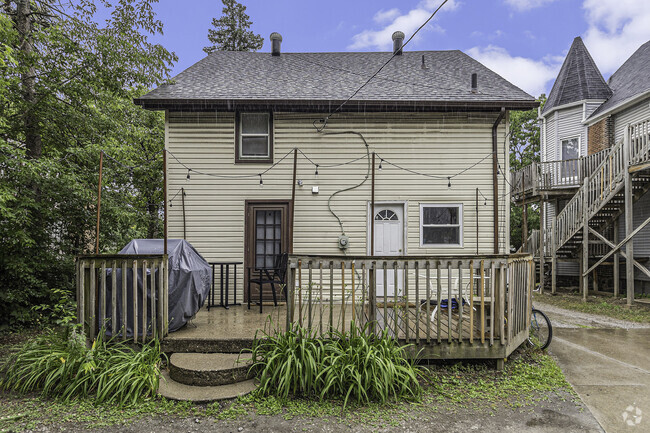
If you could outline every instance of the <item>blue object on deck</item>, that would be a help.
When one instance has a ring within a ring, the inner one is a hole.
[[[448,299],[442,299],[440,302],[440,308],[448,308]],[[458,302],[456,298],[452,298],[451,308],[454,309],[458,309]],[[463,298],[462,300],[463,306],[468,305],[468,302]]]

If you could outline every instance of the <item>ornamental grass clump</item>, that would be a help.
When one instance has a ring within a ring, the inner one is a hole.
[[[58,398],[66,402],[79,398],[92,398],[97,404],[106,403],[129,407],[146,398],[154,396],[158,388],[161,362],[160,344],[156,339],[138,351],[131,348],[124,343],[113,340],[106,341],[100,337],[88,348],[84,336],[74,330],[65,332],[50,332],[34,339],[26,344],[6,361],[2,368],[5,377],[0,381],[1,388],[23,393],[30,392],[38,392],[43,396]]]
[[[380,402],[384,403],[391,399],[417,399],[422,391],[418,379],[419,371],[414,359],[408,358],[404,347],[386,335],[377,336],[370,333],[368,327],[360,328],[353,323],[349,332],[333,332],[324,338],[317,337],[315,332],[293,324],[286,332],[277,332],[272,335],[265,333],[261,339],[257,339],[252,351],[253,369],[258,372],[259,388],[263,394],[286,398],[290,395],[315,396],[319,398],[343,398],[345,407],[350,399],[360,403]]]

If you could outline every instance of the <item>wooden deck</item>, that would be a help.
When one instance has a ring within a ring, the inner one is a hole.
[[[181,329],[168,335],[163,341],[163,350],[169,353],[178,352],[230,352],[235,353],[252,346],[255,336],[262,336],[266,333],[284,330],[284,318],[288,312],[285,304],[277,307],[264,305],[264,311],[261,315],[256,307],[249,310],[244,306],[234,306],[228,310],[221,308],[201,309],[193,320]],[[407,342],[403,319],[398,317],[399,339],[402,344],[409,344],[410,350],[414,353],[421,351],[421,357],[427,359],[504,359],[524,340],[505,346],[489,332],[485,332],[483,341],[479,336],[481,329],[480,322],[471,323],[470,314],[465,314],[461,321],[459,313],[453,309],[451,316],[451,330],[450,334],[448,309],[436,310],[436,317],[440,315],[440,333],[435,325],[430,328],[429,343],[426,336],[427,322],[423,315],[418,323],[415,319],[415,308],[411,307],[410,312],[409,338]],[[388,308],[385,320],[383,314],[383,307],[379,306],[377,313],[377,324],[382,330],[387,322],[394,323],[395,315],[393,308]],[[339,305],[334,307],[333,316],[335,320],[334,329],[342,321],[342,309]],[[329,314],[328,307],[324,307],[323,335],[327,334]],[[312,324],[320,323],[320,312],[315,310]],[[346,305],[346,314],[349,318],[352,305]],[[420,338],[411,337],[417,335],[417,323],[420,327]],[[394,333],[389,330],[387,335],[394,339]],[[361,313],[360,307],[356,307],[358,318]],[[317,324],[313,331],[320,332]],[[457,338],[461,332],[462,339]]]
[[[78,262],[78,295],[85,300],[81,309],[89,338],[104,329],[121,338],[140,342],[155,336],[162,337],[165,352],[238,352],[251,347],[255,339],[298,325],[312,330],[318,337],[329,338],[336,332],[346,332],[355,324],[380,337],[396,339],[423,358],[438,359],[505,358],[528,336],[533,276],[532,255],[370,257],[366,256],[293,256],[288,259],[286,305],[267,305],[261,314],[258,307],[233,306],[229,309],[218,308],[202,308],[191,322],[177,332],[169,333],[165,317],[167,291],[163,257],[129,257],[107,256],[82,258]],[[143,275],[151,275],[138,296],[125,295],[127,284],[118,287],[117,269],[122,269],[121,279],[127,280],[125,269],[141,270]],[[378,281],[395,283],[385,292]],[[128,315],[120,315],[115,307],[119,302]],[[133,328],[133,317],[137,318],[132,334],[123,331]],[[99,323],[108,323],[107,328],[100,328]],[[121,292],[121,298],[115,298],[116,292]]]

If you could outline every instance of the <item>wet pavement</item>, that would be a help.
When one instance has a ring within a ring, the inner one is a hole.
[[[638,324],[630,324],[629,328],[624,321],[586,328],[584,324],[572,319],[573,312],[554,310],[548,314],[554,326],[554,335],[549,351],[555,356],[567,379],[606,432],[650,432],[650,327],[640,328]],[[546,306],[535,305],[544,311]]]

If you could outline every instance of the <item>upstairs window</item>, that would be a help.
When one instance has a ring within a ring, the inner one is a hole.
[[[248,162],[272,162],[273,147],[272,144],[272,117],[270,113],[238,113],[236,121],[237,128],[236,133],[237,137],[236,156],[235,160],[239,163]]]
[[[462,246],[462,204],[422,204],[420,215],[421,246],[426,247],[447,246]]]

